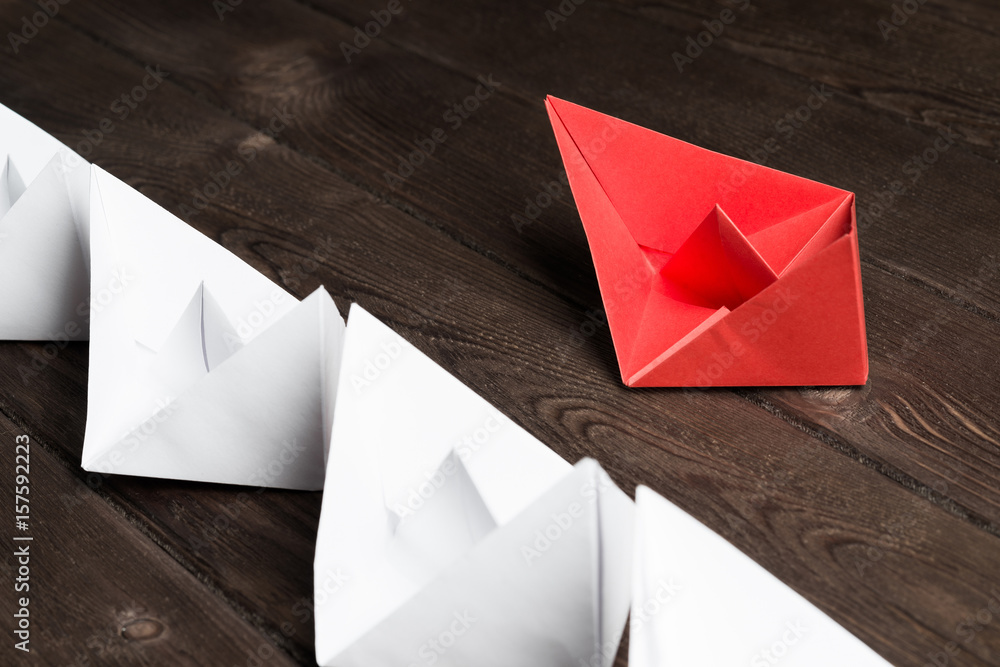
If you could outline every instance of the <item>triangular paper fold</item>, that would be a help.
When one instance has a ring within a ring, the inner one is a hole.
[[[4,216],[23,193],[26,187],[13,161],[7,156],[0,154],[0,219]]]
[[[550,667],[554,665],[610,665],[616,655],[624,616],[604,599],[602,579],[628,577],[628,563],[622,572],[607,572],[608,564],[602,561],[600,546],[619,535],[605,536],[601,513],[612,514],[618,522],[631,516],[631,501],[607,482],[596,463],[587,459],[510,522],[492,532],[330,662],[321,663],[333,665],[407,665],[436,656],[440,664],[491,667]],[[604,635],[601,608],[610,606],[616,612],[610,635]],[[622,599],[620,588],[611,593]],[[325,632],[335,631],[335,626],[326,626]]]
[[[10,206],[0,219],[0,340],[51,340],[61,342],[86,339],[88,332],[86,318],[89,306],[88,273],[80,238],[81,222],[75,214],[69,186],[70,170],[62,154],[55,156],[23,192],[17,194],[17,188],[8,191]],[[74,171],[86,171],[87,166],[78,166]]]
[[[329,354],[337,354],[344,325],[328,294],[321,289],[300,303],[237,258],[96,166],[91,190],[92,320],[88,415],[83,464],[86,469],[103,472],[250,485],[322,489],[326,400],[333,400],[325,370]]]
[[[717,204],[703,222],[665,263],[660,276],[699,296],[704,304],[733,310],[764,288],[777,280],[777,275],[750,242]]]
[[[318,489],[323,488],[323,372],[321,347],[323,327],[344,326],[328,294],[320,288],[247,346],[239,350],[177,396],[152,397],[152,405],[163,405],[151,416],[106,445],[95,438],[104,422],[105,413],[93,412],[84,449],[84,468],[100,472],[285,488]],[[126,392],[141,390],[134,385],[114,387],[114,395],[104,396],[102,386],[91,391],[109,403],[124,401]],[[103,378],[98,373],[92,384],[100,383]]]
[[[126,279],[121,295],[114,292],[104,299],[120,298],[126,302],[130,330],[135,340],[153,350],[159,349],[190,302],[191,296],[203,282],[238,333],[239,345],[250,341],[294,307],[297,300],[228,250],[211,240],[132,188],[98,167],[94,167],[92,216],[99,216],[107,229],[108,242],[112,248],[114,265]],[[97,294],[108,286],[94,285]]]
[[[706,526],[646,487],[639,487],[636,496],[636,521],[629,651],[629,667],[736,667],[779,664],[789,667],[888,667],[888,663],[850,633]]]
[[[593,459],[572,466],[355,303],[346,326],[329,294],[322,287],[300,302],[227,250],[0,105],[0,291],[0,339],[91,340],[84,469],[96,472],[296,489],[325,489],[315,555],[316,654],[320,666],[439,665],[490,667],[611,666],[631,607],[630,665],[887,665],[847,631],[696,520],[643,486],[634,505]],[[591,247],[624,381],[631,386],[850,384],[866,381],[867,358],[853,194],[730,158],[550,97],[547,106]]]
[[[438,570],[450,564],[498,526],[459,455],[453,450],[428,480],[431,485],[422,495],[421,489],[413,489],[405,502],[398,500],[390,510],[398,519],[389,547],[392,554],[389,560],[395,560],[400,567]]]
[[[8,109],[0,107],[4,154],[0,178],[0,338],[58,341],[91,339],[87,426],[82,457],[84,469],[98,472],[301,489],[322,489],[345,324],[328,294],[321,289],[300,303],[249,265],[111,175],[90,164]]]
[[[590,246],[624,383],[630,386],[862,385],[867,379],[867,355],[853,194],[835,188],[716,153],[549,96],[546,105]],[[790,302],[773,307],[775,295],[789,294]]]
[[[631,503],[591,461],[574,469],[435,363],[355,304],[349,314],[315,561],[317,656],[320,665],[409,665],[420,651],[436,651],[422,642],[450,629],[456,610],[471,626],[458,628],[465,638],[439,664],[524,665],[576,664],[577,659],[591,660],[599,644],[609,644],[612,659],[624,624],[627,584],[630,553]],[[535,531],[548,531],[551,537],[536,541]],[[593,665],[611,664],[598,653]],[[566,534],[549,545],[555,530]],[[562,525],[547,526],[560,513]],[[387,508],[402,521],[387,520]]]

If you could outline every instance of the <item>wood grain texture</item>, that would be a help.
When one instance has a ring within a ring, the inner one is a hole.
[[[13,551],[28,544],[30,574],[18,574],[31,588],[16,595],[27,596],[31,634],[26,655],[13,648],[14,613],[13,592],[2,622],[5,640],[2,652],[5,664],[64,665],[224,665],[245,663],[247,650],[272,655],[271,665],[295,665],[271,645],[256,629],[179,564],[117,508],[85,485],[58,453],[49,451],[40,441],[30,442],[30,530],[16,534],[32,536],[32,541],[7,541],[2,566],[5,581],[11,582],[22,563]],[[0,440],[4,455],[0,459],[0,476],[13,487],[15,437],[26,433],[5,417],[0,417]]]
[[[1000,279],[1000,244],[989,211],[994,210],[998,169],[982,164],[981,143],[953,128],[957,141],[912,184],[907,165],[913,155],[933,146],[939,121],[916,127],[899,115],[881,114],[878,141],[870,136],[874,106],[861,104],[829,77],[775,76],[772,64],[732,59],[726,40],[712,46],[681,75],[664,65],[665,35],[685,34],[713,17],[702,7],[691,16],[676,8],[644,4],[639,14],[604,5],[582,7],[551,31],[542,3],[495,10],[472,3],[444,7],[410,6],[349,64],[338,46],[353,39],[352,27],[372,18],[354,4],[324,0],[329,17],[289,0],[225,15],[225,21],[183,22],[197,11],[180,3],[156,11],[88,6],[67,14],[144,62],[164,64],[183,85],[255,125],[265,127],[276,108],[287,109],[297,119],[278,139],[526,278],[554,290],[578,309],[579,328],[600,304],[584,236],[573,209],[540,101],[547,90],[583,101],[718,150],[750,156],[773,137],[779,149],[767,158],[771,165],[858,191],[863,222],[862,247],[873,348],[872,378],[866,391],[850,393],[865,417],[845,424],[826,418],[830,401],[787,400],[788,392],[760,391],[752,400],[781,409],[785,418],[833,439],[838,446],[924,494],[943,490],[949,506],[1000,533],[1000,489],[995,444],[979,435],[1000,387],[993,350],[1000,340],[1000,321],[988,299]],[[473,92],[477,70],[505,83],[447,138],[409,179],[390,189],[384,174],[445,122],[449,103]],[[738,39],[759,22],[772,31],[790,30],[797,13],[774,14],[771,8],[741,12],[725,39]],[[510,218],[554,181],[564,195],[533,224],[516,228]],[[882,190],[857,178],[875,173],[879,165],[889,166],[883,185],[902,178],[907,190],[876,216]],[[919,382],[897,380],[899,372],[935,384],[938,410],[970,416],[975,428],[936,419]],[[808,102],[818,84],[836,92],[799,128],[778,121]],[[940,36],[943,44],[964,38],[963,25],[949,25]],[[750,100],[756,107],[733,114],[727,98]],[[630,34],[628,53],[600,45]],[[949,269],[949,280],[920,268],[924,261]],[[622,95],[622,86],[639,77],[641,94]],[[965,221],[961,235],[941,222],[942,216]],[[871,56],[876,46],[860,39],[864,25],[852,18],[860,42]],[[568,59],[564,47],[587,42],[588,49]],[[992,61],[986,57],[969,75],[980,80]],[[589,77],[596,88],[579,87],[574,73]],[[874,6],[862,5],[858,16],[873,16]],[[602,68],[593,59],[614,52]],[[652,104],[656,93],[675,103]],[[911,417],[906,405],[928,408]],[[921,423],[933,420],[939,427],[928,432]],[[939,353],[924,364],[928,346]],[[184,26],[182,31],[163,31],[163,25]],[[817,19],[843,25],[821,12]],[[246,56],[274,51],[280,57]],[[563,93],[567,79],[578,87]],[[882,41],[875,17],[870,26]],[[901,208],[903,200],[922,210]],[[963,179],[947,179],[957,169]]]
[[[966,243],[924,267],[888,231],[862,248],[874,379],[866,389],[686,392],[626,389],[619,384],[608,331],[574,337],[599,299],[587,250],[568,192],[520,235],[509,221],[538,184],[559,178],[560,166],[538,98],[551,91],[631,118],[713,146],[753,147],[787,103],[801,104],[809,82],[770,64],[723,54],[723,41],[694,64],[703,71],[665,106],[672,80],[654,81],[648,59],[630,63],[664,33],[679,38],[714,10],[708,5],[643,6],[683,22],[665,28],[629,7],[590,1],[565,26],[581,31],[607,28],[606,41],[525,31],[529,17],[549,32],[542,3],[503,11],[453,4],[422,9],[415,3],[348,68],[337,45],[370,8],[316,10],[293,2],[239,7],[219,21],[209,3],[160,3],[139,9],[117,2],[71,4],[18,55],[0,54],[0,100],[73,145],[110,113],[109,104],[142,79],[144,65],[161,65],[172,74],[89,157],[176,213],[248,142],[260,149],[255,161],[189,222],[301,297],[323,283],[343,309],[355,299],[569,460],[596,456],[624,489],[645,482],[696,515],[899,665],[922,665],[951,641],[962,642],[953,664],[986,665],[1000,663],[1000,626],[992,622],[965,642],[958,625],[983,607],[1000,580],[1000,551],[990,525],[998,505],[995,347],[997,332],[989,284],[975,300],[952,298],[940,262],[956,270],[996,244],[982,216],[970,220]],[[207,596],[253,628],[254,642],[275,642],[280,660],[312,664],[312,628],[300,605],[311,596],[311,558],[320,496],[117,477],[90,479],[78,468],[86,404],[86,345],[70,345],[25,384],[16,371],[0,376],[0,408],[50,447],[80,487],[89,480],[100,494],[80,491],[139,528],[123,547],[155,543],[166,571],[187,571],[189,594]],[[880,108],[834,99],[820,111],[842,119],[843,141],[830,142],[818,117],[775,155],[787,169],[840,184],[929,136]],[[510,79],[400,188],[389,190],[382,173],[399,153],[443,123],[443,109],[475,87],[477,73]],[[912,227],[935,241],[930,222],[952,210],[947,187],[960,187],[984,201],[988,173],[980,155],[962,143],[951,156],[967,169],[934,168],[940,193],[914,196]],[[821,140],[840,152],[861,144],[860,124],[889,131],[868,157],[819,160],[807,147]],[[39,344],[0,344],[0,368],[28,368],[44,351]],[[274,141],[260,132],[284,105],[295,119]],[[14,29],[31,4],[0,5],[0,28]],[[170,636],[176,651],[191,651],[200,635],[179,629]],[[73,628],[78,643],[102,625],[95,617]],[[925,340],[912,335],[930,320],[940,329]],[[65,520],[47,510],[53,531]],[[147,664],[177,664],[153,655]]]

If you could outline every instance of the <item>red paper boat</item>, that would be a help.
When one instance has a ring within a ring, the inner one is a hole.
[[[623,380],[627,386],[721,386],[858,385],[867,382],[868,365],[854,198],[852,193],[701,148],[550,96],[546,104],[591,250]]]

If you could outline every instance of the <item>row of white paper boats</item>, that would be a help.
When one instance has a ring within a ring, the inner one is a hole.
[[[640,486],[634,502],[589,458],[572,466],[355,303],[346,324],[322,287],[300,302],[242,260],[11,111],[0,106],[0,285],[0,338],[8,340],[90,340],[88,411],[82,466],[95,472],[297,489],[325,489],[315,557],[316,655],[321,666],[598,667],[612,664],[631,609],[630,666],[885,665],[869,648],[730,544],[658,494]]]

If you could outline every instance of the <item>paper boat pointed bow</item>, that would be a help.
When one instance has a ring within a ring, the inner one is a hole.
[[[868,367],[854,195],[846,191],[707,150],[550,96],[546,105],[591,250],[624,383],[630,386],[719,386],[858,385],[867,382]]]

